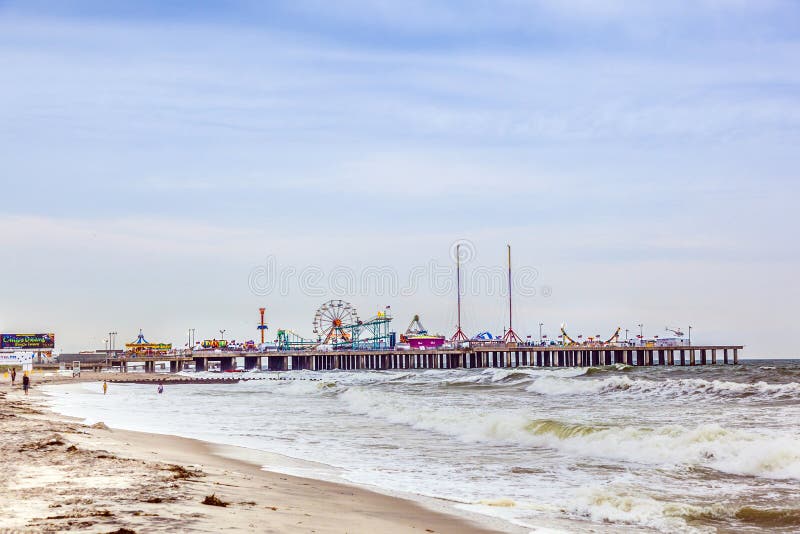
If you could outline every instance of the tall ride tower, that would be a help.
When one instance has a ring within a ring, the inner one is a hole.
[[[511,258],[511,249],[510,245],[507,245],[508,257],[508,296],[509,318],[509,327],[503,336],[503,340],[506,344],[513,343],[520,343],[521,341],[518,335],[514,332],[512,324],[512,281]]]
[[[261,334],[261,344],[265,344],[265,332],[268,328],[265,322],[265,308],[261,307],[263,308],[259,308],[260,316],[260,323],[257,327]]]
[[[451,338],[451,341],[455,343],[467,342],[469,339],[463,331],[461,324],[461,282],[460,267],[461,261],[460,248],[460,244],[456,245],[457,279],[457,330]]]

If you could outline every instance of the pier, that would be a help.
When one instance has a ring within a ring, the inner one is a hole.
[[[740,345],[634,346],[589,346],[581,345],[535,346],[523,345],[479,346],[457,349],[358,351],[328,351],[310,350],[282,351],[265,353],[188,351],[175,355],[137,356],[114,355],[101,361],[86,363],[84,369],[114,368],[126,373],[129,365],[143,365],[145,373],[154,373],[159,362],[172,373],[186,370],[205,371],[215,368],[222,372],[236,371],[238,359],[243,360],[243,370],[268,370],[272,371],[305,370],[321,371],[326,370],[476,369],[487,368],[555,368],[605,366],[620,364],[632,366],[692,366],[726,364],[738,364]]]

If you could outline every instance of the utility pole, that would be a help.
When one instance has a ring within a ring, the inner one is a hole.
[[[690,347],[691,345],[691,333],[692,327],[690,324],[688,327],[688,343]]]
[[[539,341],[540,345],[541,345],[543,341],[542,332],[543,323],[540,322],[539,325]]]
[[[226,331],[225,329],[223,329],[219,330],[219,331],[221,335],[221,340],[224,340],[224,335]]]

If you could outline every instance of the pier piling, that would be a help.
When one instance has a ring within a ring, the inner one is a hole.
[[[404,351],[344,351],[333,353],[311,350],[267,353],[227,352],[213,354],[191,353],[129,359],[123,356],[106,360],[105,365],[118,368],[123,373],[128,371],[128,363],[142,363],[145,373],[156,373],[156,366],[168,365],[169,373],[181,372],[188,364],[193,363],[195,371],[207,371],[211,362],[218,363],[220,372],[235,371],[240,357],[245,371],[265,368],[271,371],[304,370],[334,370],[445,369],[503,368],[536,367],[542,368],[604,366],[618,363],[632,366],[717,365],[717,350],[722,350],[722,364],[738,364],[739,346],[674,346],[666,347],[594,346],[589,347],[565,346],[493,345],[459,349]]]

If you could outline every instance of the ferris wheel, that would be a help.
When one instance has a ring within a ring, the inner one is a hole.
[[[317,310],[314,319],[314,332],[322,343],[336,343],[350,340],[352,336],[346,327],[352,325],[358,324],[359,320],[356,310],[350,303],[338,299],[326,302]]]

